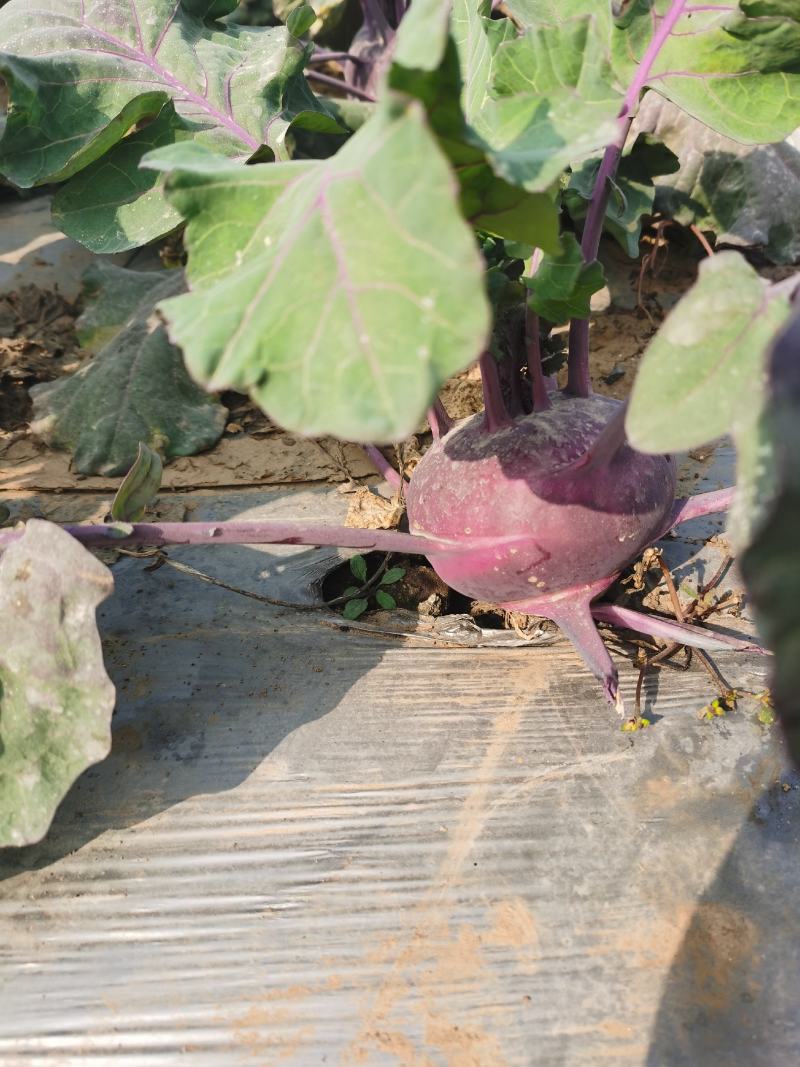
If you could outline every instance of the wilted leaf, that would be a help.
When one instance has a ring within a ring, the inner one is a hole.
[[[763,381],[764,352],[789,311],[786,296],[773,296],[761,278],[737,252],[724,252],[703,260],[697,282],[673,309],[646,350],[634,384],[626,422],[627,433],[634,447],[647,452],[670,452],[696,447],[745,423],[759,407]]]
[[[471,231],[460,216],[453,176],[416,102],[392,99],[332,157],[318,163],[246,168],[242,176],[222,176],[213,158],[204,176],[196,159],[191,169],[181,169],[182,145],[155,153],[147,163],[178,169],[167,181],[167,192],[188,220],[191,293],[162,303],[173,339],[182,346],[191,373],[211,389],[247,389],[254,401],[280,425],[309,434],[330,434],[351,440],[374,442],[397,440],[414,431],[442,382],[478,357],[489,331],[489,310],[483,287],[483,266]],[[254,220],[260,206],[262,218],[248,229],[222,226],[227,200],[247,183]],[[274,180],[286,183],[282,190],[265,184]]]
[[[198,12],[228,9],[229,3],[178,3],[173,0],[41,0],[33,6],[26,0],[11,0],[0,12],[0,70],[8,86],[12,105],[0,146],[0,171],[15,184],[24,187],[68,179],[118,146],[110,159],[64,193],[57,208],[72,232],[99,251],[132,247],[169,231],[176,223],[150,176],[137,176],[134,169],[148,143],[192,136],[224,154],[244,161],[266,145],[280,156],[290,123],[308,111],[335,128],[335,124],[308,88],[302,73],[306,48],[282,27],[252,29],[203,21]],[[141,124],[157,118],[155,131],[137,130]],[[91,217],[92,205],[100,207],[97,220]],[[110,219],[110,235],[102,231],[105,221]],[[169,102],[176,111],[162,112]],[[114,174],[110,189],[104,184]]]
[[[130,523],[138,521],[142,516],[147,506],[155,497],[160,487],[163,467],[160,455],[140,441],[136,460],[118,489],[111,506],[111,515],[113,520]]]
[[[713,230],[722,243],[745,246],[760,246],[775,263],[793,263],[800,260],[800,213],[797,209],[797,190],[800,171],[800,130],[783,142],[764,146],[743,145],[712,130],[657,94],[650,92],[645,97],[636,119],[636,127],[656,133],[678,156],[681,168],[673,175],[659,177],[656,183],[655,210],[686,225],[694,223],[703,230]]]
[[[391,529],[397,526],[404,513],[405,508],[398,493],[393,499],[388,499],[374,492],[369,487],[363,486],[357,488],[351,496],[344,525],[351,528],[370,529]]]
[[[110,720],[114,705],[114,688],[105,672],[94,610],[113,590],[113,578],[107,569],[66,532],[51,524],[32,518],[21,539],[11,544],[0,556],[0,846],[20,846],[38,841],[46,833],[58,804],[81,772],[107,755],[110,747]]]
[[[97,352],[119,333],[146,296],[164,285],[164,273],[160,271],[137,271],[117,266],[110,262],[97,259],[83,274],[83,295],[86,306],[84,311],[76,321],[76,331],[81,347],[90,352]]]
[[[164,326],[153,310],[153,301],[184,288],[180,271],[163,272],[160,286],[149,291],[131,313],[123,329],[89,362],[71,376],[36,386],[30,391],[34,404],[33,431],[55,447],[74,452],[73,465],[79,473],[126,474],[136,457],[140,440],[158,449],[167,457],[193,454],[214,444],[223,431],[227,409],[197,387],[188,377],[179,351],[170,343]]]
[[[588,316],[591,296],[604,286],[604,273],[601,264],[596,260],[588,264],[584,263],[580,248],[573,234],[564,232],[561,237],[561,252],[559,256],[544,255],[533,277],[523,279],[530,292],[528,303],[541,317],[555,324],[566,322],[571,318],[584,318]]]

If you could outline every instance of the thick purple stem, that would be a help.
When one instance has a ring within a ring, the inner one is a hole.
[[[731,507],[735,494],[735,486],[699,494],[683,499],[677,500],[669,519],[668,529],[687,521],[697,518],[726,511]]]
[[[615,175],[621,154],[628,135],[640,94],[648,81],[654,62],[676,23],[684,12],[687,0],[672,0],[668,11],[660,21],[627,91],[617,119],[617,134],[614,140],[605,150],[595,181],[584,226],[581,247],[584,262],[589,263],[597,258],[604,219],[611,191],[611,181]],[[590,392],[589,359],[589,323],[587,319],[573,319],[570,326],[567,393],[578,396],[588,396]]]
[[[533,412],[545,411],[552,406],[546,380],[543,373],[541,356],[539,316],[529,308],[526,313],[526,334],[527,366],[532,387],[533,405]]]
[[[484,352],[480,358],[480,365],[485,411],[485,419],[486,429],[490,432],[494,432],[505,427],[512,425],[513,421],[508,413],[503,399],[501,385],[496,361],[490,353]]]
[[[608,465],[626,441],[625,420],[627,405],[627,400],[605,426],[594,442],[568,469],[575,472],[587,473],[599,467]]]
[[[525,323],[525,334],[527,365],[532,388],[533,411],[537,412],[546,410],[552,407],[542,369],[539,316],[530,306],[526,304]],[[542,251],[536,247],[532,255],[529,276],[534,276],[542,260]]]
[[[610,604],[601,603],[592,605],[591,612],[595,620],[641,633],[709,651],[738,651],[769,655],[768,651],[756,642],[750,640],[713,632],[707,629],[682,622]]]
[[[565,600],[547,605],[547,614],[570,639],[594,675],[601,682],[606,699],[614,705],[620,716],[624,715],[624,706],[618,686],[618,673],[593,619],[591,606],[588,600]]]
[[[139,523],[131,524],[131,533],[121,537],[119,528],[109,524],[66,525],[61,527],[86,546],[103,547],[233,544],[286,544],[347,547],[360,549],[423,554],[446,554],[471,552],[478,548],[494,547],[499,543],[497,538],[475,538],[453,543],[395,531],[359,529],[332,525],[316,525],[297,522],[229,521],[231,522]],[[0,550],[22,537],[24,528],[0,530]],[[509,537],[499,541],[512,543],[522,538]]]
[[[436,398],[428,412],[428,420],[434,440],[438,440],[452,429],[453,423],[446,411],[440,399]]]
[[[368,456],[385,480],[396,487],[401,487],[404,483],[404,479],[391,465],[384,455],[376,446],[370,445],[364,445],[364,449]]]

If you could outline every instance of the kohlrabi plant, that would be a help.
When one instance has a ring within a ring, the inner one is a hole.
[[[797,421],[800,406],[797,320],[789,324],[798,278],[770,285],[735,251],[720,252],[703,261],[697,281],[664,322],[644,356],[629,405],[593,393],[590,380],[590,297],[605,284],[598,253],[604,231],[636,256],[643,218],[654,209],[655,180],[680,164],[654,137],[630,132],[642,94],[651,89],[725,136],[754,145],[780,140],[800,124],[800,4],[793,0],[698,3],[674,0],[362,0],[360,26],[348,48],[325,52],[316,42],[317,10],[291,4],[286,26],[250,27],[233,22],[234,0],[11,0],[0,13],[0,68],[11,95],[0,170],[18,188],[54,184],[53,216],[64,231],[99,253],[131,249],[179,231],[186,254],[186,268],[150,275],[100,267],[98,310],[87,312],[97,355],[76,375],[40,389],[34,425],[47,440],[73,451],[77,470],[124,473],[135,461],[140,440],[168,457],[205,448],[221,432],[220,407],[207,393],[243,391],[279,425],[299,433],[361,442],[406,496],[409,533],[285,522],[153,523],[137,521],[143,499],[154,491],[154,464],[142,450],[138,470],[108,523],[43,531],[41,522],[0,533],[7,597],[25,613],[19,582],[47,536],[95,546],[257,543],[328,545],[424,554],[445,582],[474,598],[552,619],[571,637],[611,703],[622,709],[616,670],[597,629],[598,621],[704,648],[754,649],[756,644],[604,602],[602,596],[628,564],[682,521],[735,506],[732,529],[767,637],[778,652],[776,699],[798,756],[797,537],[799,508]],[[41,834],[48,820],[19,814],[27,802],[10,779],[22,768],[42,781],[39,806],[50,813],[80,767],[100,755],[95,731],[81,759],[53,768],[35,694],[23,682],[31,666],[10,635],[0,654],[0,675],[16,711],[0,718],[0,840],[19,844]],[[676,454],[731,431],[739,449],[739,487],[676,500]],[[485,411],[453,426],[437,395],[442,383],[477,360],[481,366]],[[374,447],[413,434],[426,412],[435,439],[406,484]],[[108,592],[85,554],[89,606]],[[84,611],[87,670],[98,666]],[[568,325],[568,352],[561,353],[554,329]],[[55,648],[58,612],[46,621]],[[52,713],[62,698],[54,681]]]

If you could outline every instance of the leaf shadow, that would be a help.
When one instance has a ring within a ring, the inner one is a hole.
[[[225,792],[240,785],[298,730],[334,710],[346,694],[385,655],[386,641],[321,626],[319,613],[273,607],[201,581],[166,566],[150,574],[143,571],[147,561],[129,558],[114,566],[116,593],[97,613],[107,670],[117,689],[110,756],[81,775],[59,807],[46,837],[35,845],[0,850],[0,880],[49,865],[104,834],[138,825],[197,795]],[[202,562],[209,573],[243,574],[242,585],[252,587],[251,574],[280,569],[287,559],[243,546],[216,549],[211,564],[207,553]],[[291,567],[301,571],[314,550],[291,555]],[[334,726],[330,741],[345,753],[351,738],[337,738]]]
[[[800,1021],[795,998],[800,982],[800,882],[797,877],[797,858],[800,841],[800,774],[786,775],[759,796],[715,877],[698,902],[665,983],[645,1063],[650,1067],[694,1067],[698,1064],[718,1064],[766,1067],[796,1061],[800,1038]]]

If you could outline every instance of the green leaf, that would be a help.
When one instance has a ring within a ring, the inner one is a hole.
[[[788,380],[787,397],[791,395],[791,376],[786,366],[779,367],[777,372],[771,369],[780,353],[781,340],[775,343],[771,362],[765,359],[767,374],[759,374],[756,388],[750,391],[734,429],[736,455],[737,492],[728,516],[727,532],[737,552],[741,553],[755,538],[781,491],[781,469],[785,466],[783,438],[791,439],[794,434],[778,429],[787,421],[786,406],[775,394],[783,391],[783,381]],[[792,329],[780,330],[784,347],[800,334],[796,322]],[[781,283],[782,287],[793,284],[790,278]],[[795,275],[794,282],[800,282],[800,275]]]
[[[460,167],[458,175],[461,186],[461,209],[464,216],[475,228],[498,236],[521,241],[551,251],[558,247],[558,213],[554,196],[550,193],[530,193],[497,177],[484,160],[476,164]]]
[[[393,584],[399,581],[405,576],[406,570],[402,567],[395,567],[387,570],[382,577],[379,584],[382,586]]]
[[[352,597],[358,594],[360,590],[360,587],[354,586],[348,586],[341,595],[346,598]]]
[[[558,256],[544,255],[540,264],[533,277],[525,277],[523,281],[530,291],[528,303],[541,317],[555,324],[565,323],[572,318],[587,318],[589,313],[591,295],[604,286],[604,273],[601,264],[596,260],[588,264],[584,264],[579,245],[573,234],[563,233],[560,240],[562,250]]]
[[[393,54],[393,63],[408,69],[431,72],[440,68],[445,56],[447,46],[450,20],[450,4],[441,0],[413,0],[409,9],[401,21]]]
[[[187,275],[193,289],[208,287],[243,265],[247,251],[263,249],[265,237],[261,232],[265,218],[288,186],[303,176],[317,174],[319,163],[310,161],[253,165],[246,167],[213,153],[197,143],[183,143],[155,151],[144,160],[144,167],[168,172],[167,188],[170,201],[182,216],[191,220],[184,236],[184,244],[189,256]]]
[[[141,519],[147,506],[155,497],[160,487],[163,467],[161,456],[142,442],[139,442],[137,458],[118,489],[111,506],[112,520],[126,522],[135,522]]]
[[[213,20],[220,19],[234,11],[238,7],[239,0],[181,0],[181,4],[186,11],[204,20]]]
[[[777,338],[768,363],[768,387],[764,413],[764,433],[770,442],[776,482],[766,515],[755,531],[753,541],[742,557],[741,565],[747,588],[755,606],[760,629],[775,655],[772,691],[776,709],[783,725],[790,754],[796,763],[800,763],[800,565],[798,561],[798,540],[800,536],[800,360],[800,314],[796,310],[791,321]]]
[[[222,176],[212,160],[205,176],[198,164],[167,179],[166,190],[188,220],[189,278],[194,292],[162,303],[173,339],[182,346],[192,375],[212,389],[244,389],[279,425],[308,434],[329,434],[350,440],[373,442],[397,440],[414,431],[442,382],[478,357],[489,331],[489,308],[483,288],[483,265],[471,231],[460,216],[452,174],[416,102],[389,97],[378,113],[352,137],[334,157],[314,164],[296,163],[245,168],[244,176]],[[243,180],[251,182],[252,219],[261,207],[261,219],[247,229],[221,226],[227,203]],[[155,163],[163,166],[163,153],[156,153]]]
[[[702,5],[691,5],[658,54],[646,84],[710,127],[740,142],[759,144],[781,140],[800,124],[800,73],[796,60],[800,49],[800,11],[796,3],[785,0],[742,0],[739,11],[720,4],[717,10],[702,10]],[[622,97],[636,70],[635,56],[642,56],[653,35],[653,14],[665,14],[670,0],[633,4],[627,11],[623,26],[614,26],[610,4],[587,0],[505,0],[510,11],[529,32],[547,26],[567,31],[576,18],[589,15],[593,20],[595,46],[610,53],[612,71],[610,80]]]
[[[53,221],[69,236],[98,253],[112,254],[143,245],[163,235],[181,224],[180,214],[166,202],[157,186],[161,176],[150,170],[140,169],[139,164],[144,155],[164,145],[191,138],[200,127],[191,125],[176,114],[172,102],[167,102],[155,120],[142,129],[123,139],[101,158],[82,170],[57,191],[52,204]],[[102,190],[102,198],[98,198],[98,190]]]
[[[390,594],[379,588],[375,593],[375,599],[380,606],[386,610],[394,610],[397,606],[395,599]]]
[[[317,18],[316,12],[309,4],[301,4],[290,12],[286,20],[286,24],[287,28],[292,35],[297,38],[301,37],[309,31]]]
[[[753,268],[736,252],[722,252],[708,258],[701,265],[697,282],[673,309],[646,350],[635,380],[625,427],[632,445],[641,451],[658,453],[685,450],[702,444],[745,423],[753,411],[758,409],[762,386],[764,350],[789,312],[786,296],[772,296]]]
[[[53,446],[74,452],[73,464],[78,473],[125,474],[135,461],[140,441],[144,441],[167,457],[193,454],[211,446],[219,439],[225,424],[226,408],[204,393],[188,377],[179,351],[170,343],[164,325],[153,311],[153,301],[181,290],[184,284],[180,271],[162,272],[160,287],[151,289],[131,313],[123,329],[88,363],[71,376],[38,385],[31,390],[34,406],[33,431]]]
[[[355,578],[362,582],[366,581],[367,575],[367,566],[364,557],[360,555],[355,555],[350,558],[350,569]]]
[[[655,196],[654,176],[674,173],[680,166],[676,156],[656,138],[649,134],[640,134],[633,145],[622,155],[614,181],[614,188],[605,213],[604,228],[613,235],[626,253],[633,258],[638,257],[642,216],[652,213]],[[572,172],[563,201],[574,221],[580,221],[585,218],[602,157],[598,156],[586,161]]]
[[[468,122],[487,146],[489,159],[497,175],[532,192],[543,191],[556,182],[570,161],[598,150],[614,139],[620,98],[613,86],[609,58],[593,37],[594,21],[587,16],[555,28],[544,26],[530,30],[525,36],[503,40],[491,57],[486,85],[480,88],[486,73],[486,59],[477,77],[478,85],[468,82],[465,88],[465,111]]]
[[[138,161],[151,145],[190,136],[232,158],[246,160],[266,144],[278,157],[286,155],[284,140],[291,123],[311,111],[333,129],[337,128],[327,109],[312,95],[302,74],[306,48],[283,27],[252,28],[206,22],[173,0],[41,0],[33,7],[25,0],[11,0],[0,12],[0,72],[8,85],[11,103],[0,147],[0,171],[14,184],[25,187],[66,180],[112,152],[111,157],[65,191],[57,205],[60,218],[98,252],[127,248],[168,232],[176,225],[175,215],[165,205],[151,175],[136,175]],[[220,10],[229,6],[195,3],[192,10]],[[140,125],[155,119],[154,130]]]
[[[447,37],[449,5],[424,1],[419,7],[416,1],[402,22],[388,78],[388,86],[417,99],[425,106],[431,126],[443,150],[454,167],[461,189],[461,209],[464,216],[475,228],[503,237],[525,240],[544,249],[556,250],[558,235],[558,211],[552,191],[530,192],[505,181],[494,173],[479,138],[467,126],[459,102],[462,84],[457,48]],[[429,18],[436,23],[427,32],[425,22]]]
[[[0,555],[0,846],[20,846],[36,842],[46,833],[56,808],[74,781],[87,767],[105,758],[110,748],[110,722],[114,704],[114,688],[105,671],[94,609],[113,591],[111,572],[68,534],[52,524],[34,518],[27,523],[24,534]]]
[[[108,261],[96,260],[82,275],[85,309],[76,321],[76,332],[81,346],[84,350],[94,353],[101,349],[118,334],[128,321],[134,310],[153,292],[163,286],[165,276],[163,271],[137,271],[118,266]]]
[[[367,599],[361,598],[349,600],[345,605],[342,613],[344,618],[350,620],[354,620],[363,614],[367,610],[368,604]]]

